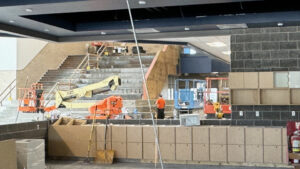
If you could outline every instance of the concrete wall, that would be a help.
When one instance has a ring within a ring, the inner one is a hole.
[[[200,126],[189,127],[168,125],[170,126],[159,125],[157,129],[161,152],[164,162],[170,163],[193,164],[226,164],[272,166],[282,166],[287,165],[287,153],[286,155],[287,145],[286,128],[278,127],[252,127]],[[145,162],[155,162],[155,141],[154,132],[152,126],[146,125],[109,125],[108,129],[107,140],[108,149],[114,149],[116,159],[136,159]],[[67,126],[63,125],[59,126],[52,126],[49,128],[48,143],[49,157],[86,157],[86,148],[82,150],[82,147],[87,147],[89,135],[84,132],[90,130],[91,125],[75,126]],[[96,140],[93,140],[92,149],[102,150],[104,143],[104,133],[105,125],[97,125],[95,135]],[[92,151],[92,156],[95,156],[95,151]]]
[[[85,55],[86,53],[86,42],[80,42],[76,43],[48,43],[31,61],[24,69],[20,70],[17,71],[17,88],[22,87],[24,87],[26,82],[27,77],[28,75],[28,85],[29,85],[38,81],[39,81],[42,76],[50,69],[57,69],[66,58],[70,55]]]

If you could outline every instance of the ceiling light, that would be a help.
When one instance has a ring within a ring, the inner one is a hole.
[[[214,47],[222,47],[226,46],[226,44],[222,42],[213,42],[209,43],[205,43],[209,46]]]
[[[231,29],[244,28],[248,28],[247,25],[248,24],[243,23],[241,24],[225,24],[215,25],[220,29]]]
[[[101,35],[106,35],[106,32],[101,32]]]
[[[223,51],[222,53],[226,55],[230,55],[231,53],[231,51]]]
[[[49,32],[50,30],[46,28],[47,29],[44,29],[45,32]]]
[[[9,20],[9,23],[14,23],[16,21],[12,20]]]
[[[194,49],[190,49],[190,54],[192,55],[196,54],[196,50]]]
[[[146,3],[146,1],[141,0],[137,2],[140,4],[138,5],[145,5]]]
[[[189,27],[185,27],[184,29],[185,31],[189,31],[191,29]]]
[[[26,12],[32,12],[33,10],[29,8],[25,9]]]
[[[282,22],[278,22],[277,25],[278,26],[280,27],[284,25]]]

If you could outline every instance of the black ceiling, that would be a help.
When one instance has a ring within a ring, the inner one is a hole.
[[[277,26],[277,22],[283,22],[285,26],[292,25],[300,25],[300,7],[295,1],[288,1],[289,3],[281,1],[226,0],[144,0],[146,5],[140,5],[138,0],[129,0],[132,7],[132,11],[135,22],[136,28],[142,32],[138,34],[140,39],[150,39],[174,37],[195,36],[200,36],[205,32],[207,33],[220,30],[216,25],[225,24],[244,24],[248,27],[258,27]],[[0,36],[8,36],[7,32],[12,32],[14,36],[18,35],[30,36],[53,41],[69,41],[92,40],[131,40],[132,38],[128,13],[125,0],[25,0],[21,1],[17,0],[0,0],[0,30],[4,30],[6,34],[0,34]],[[225,29],[219,32],[227,33]],[[188,31],[183,28],[189,27]]]

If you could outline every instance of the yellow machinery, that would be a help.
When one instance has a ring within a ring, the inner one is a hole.
[[[73,101],[82,97],[92,97],[97,94],[109,91],[117,90],[115,89],[122,84],[120,79],[119,76],[111,76],[97,83],[92,84],[82,87],[66,91],[57,91],[56,94],[56,108],[88,108],[94,105],[96,103],[72,103]]]

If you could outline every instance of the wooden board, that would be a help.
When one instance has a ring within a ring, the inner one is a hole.
[[[289,105],[290,103],[290,97],[289,90],[287,89],[262,89],[260,93],[261,93],[261,104],[268,105]]]
[[[244,88],[250,88],[257,89],[258,87],[258,72],[244,72]]]
[[[244,88],[244,73],[242,72],[230,72],[229,75],[229,87],[232,89],[237,89]]]
[[[274,88],[274,81],[273,72],[259,72],[259,88]]]
[[[259,104],[259,97],[258,90],[256,89],[234,89],[232,90],[231,91],[231,104],[236,105],[255,105]]]
[[[291,104],[300,105],[300,89],[291,89]]]

